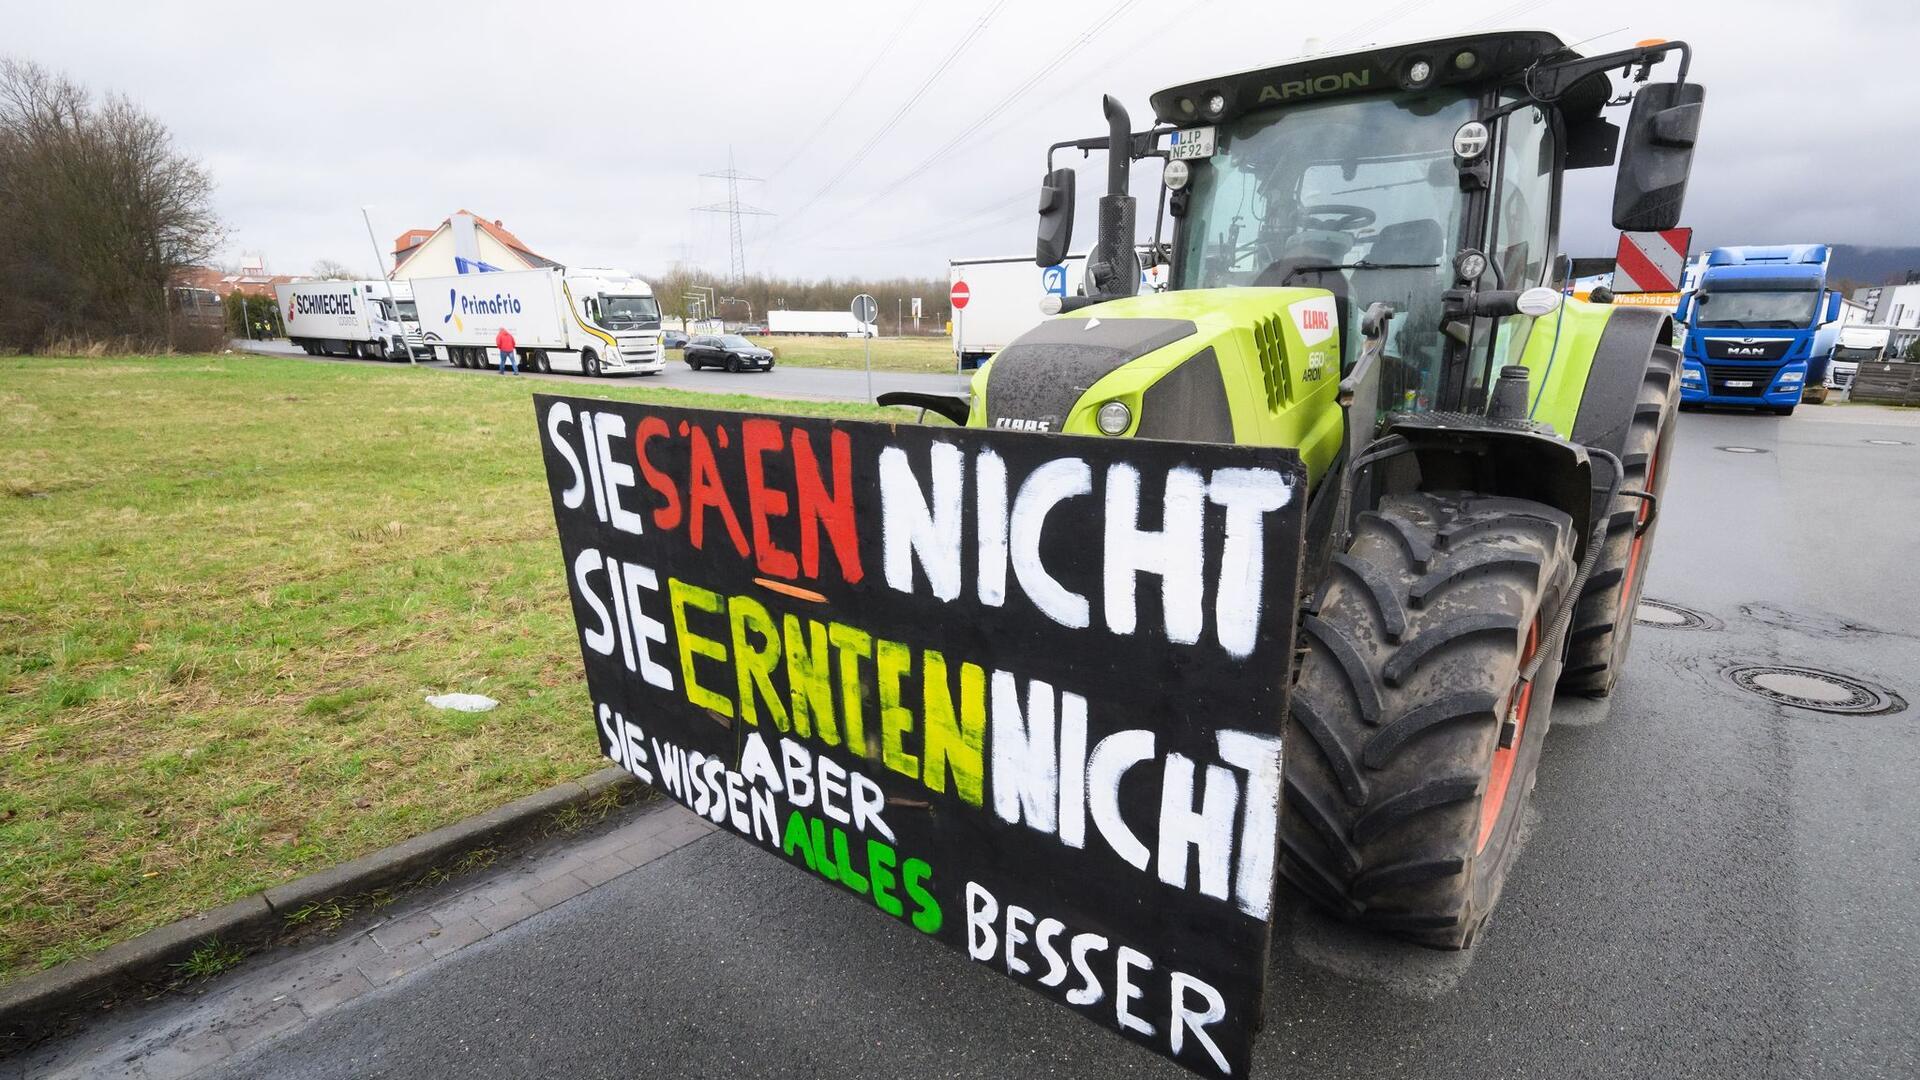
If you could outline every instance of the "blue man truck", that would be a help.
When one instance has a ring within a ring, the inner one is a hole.
[[[1754,407],[1789,416],[1798,404],[1824,402],[1843,297],[1826,286],[1831,251],[1827,245],[1785,245],[1717,248],[1711,251],[1692,291],[1682,297],[1675,315],[1687,331],[1683,350],[1682,405],[1717,405]]]

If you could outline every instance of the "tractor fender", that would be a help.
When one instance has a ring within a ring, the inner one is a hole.
[[[1570,438],[1579,445],[1597,447],[1617,455],[1623,453],[1654,347],[1672,345],[1672,318],[1666,310],[1655,308],[1621,306],[1613,308],[1596,346]]]
[[[1407,439],[1413,468],[1398,464],[1379,471],[1369,505],[1386,495],[1409,492],[1469,491],[1482,495],[1527,499],[1562,511],[1572,518],[1576,543],[1575,562],[1584,556],[1593,522],[1592,467],[1585,447],[1557,437],[1544,427],[1523,421],[1501,421],[1470,414],[1448,413],[1412,413],[1390,417],[1386,433]]]

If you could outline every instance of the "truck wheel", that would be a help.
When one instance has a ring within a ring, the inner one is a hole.
[[[1657,527],[1657,514],[1641,500],[1620,495],[1609,508],[1605,545],[1580,598],[1568,637],[1568,649],[1560,684],[1562,689],[1599,698],[1611,693],[1627,656],[1634,620]],[[1625,471],[1621,488],[1650,491],[1657,497],[1664,492],[1677,412],[1678,353],[1659,345],[1652,352],[1620,459]],[[1637,538],[1634,534],[1652,511],[1656,522]]]
[[[584,372],[588,377],[595,378],[600,377],[602,372],[599,359],[592,350],[585,350],[582,355]]]
[[[1549,716],[1558,663],[1549,655],[1530,684],[1519,680],[1571,583],[1574,542],[1570,516],[1541,503],[1452,492],[1393,496],[1359,518],[1351,547],[1333,558],[1327,581],[1303,620],[1305,648],[1283,734],[1285,807],[1280,828],[1280,873],[1304,897],[1340,917],[1434,947],[1462,948],[1471,943],[1496,901],[1510,864]]]

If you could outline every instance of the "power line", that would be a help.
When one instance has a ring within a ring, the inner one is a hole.
[[[896,27],[875,53],[874,57],[849,87],[844,95],[799,145],[795,152],[770,173],[770,177],[777,177],[810,149],[820,134],[827,128],[859,90],[880,63],[890,55],[891,48],[907,27],[927,6],[930,0],[921,0]]]
[[[969,137],[1003,113],[1071,58],[1077,52],[1096,39],[1113,25],[1137,0],[1123,0],[1093,24],[1074,44],[1060,52],[969,125],[955,135],[927,158],[905,174],[884,186],[856,210],[864,209],[924,174],[942,159],[964,144]]]
[[[1544,5],[1548,0],[1520,0],[1522,1],[1491,13],[1467,25],[1466,29],[1478,29],[1514,19]]]
[[[870,139],[817,191],[786,218],[786,225],[796,221],[848,176],[895,127],[990,24],[1008,0],[997,0],[993,6],[956,45]]]
[[[1384,28],[1397,22],[1414,8],[1424,6],[1424,0],[1409,0],[1383,12],[1371,19],[1366,20],[1327,40],[1323,47],[1330,51],[1349,42],[1357,41]]]
[[[727,170],[700,174],[704,177],[723,179],[727,182],[727,198],[725,202],[693,207],[696,212],[724,213],[728,215],[730,248],[730,281],[743,281],[746,267],[741,215],[772,216],[772,211],[742,203],[739,198],[739,181],[759,182],[761,178],[738,172],[733,166],[733,154],[730,146]]]

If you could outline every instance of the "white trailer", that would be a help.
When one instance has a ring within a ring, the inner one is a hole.
[[[1883,325],[1848,324],[1840,327],[1833,352],[1829,375],[1830,384],[1837,388],[1850,390],[1860,363],[1879,361],[1885,357],[1891,334],[1890,328]]]
[[[1043,319],[1039,302],[1050,293],[1066,296],[1083,294],[1084,254],[1071,255],[1057,267],[1038,267],[1031,256],[949,260],[949,287],[964,281],[969,290],[968,306],[952,313],[954,354],[962,367],[975,367]]]
[[[329,280],[275,285],[276,294],[291,342],[311,355],[365,356],[382,359],[405,359],[408,355],[405,329],[384,282]]]
[[[412,291],[421,321],[423,339],[437,358],[475,369],[497,364],[496,335],[503,326],[514,336],[523,370],[580,373],[590,376],[658,373],[664,368],[659,307],[649,285],[616,269],[549,269],[491,272],[412,280]]]
[[[383,283],[393,296],[396,315],[403,328],[403,336],[408,349],[414,359],[431,359],[433,355],[431,348],[426,343],[421,330],[417,308],[413,295],[411,282],[403,280]]]
[[[968,306],[952,313],[954,351],[961,368],[975,367],[1042,320],[1041,300],[1049,294],[1064,297],[1085,295],[1085,253],[1070,255],[1061,263],[1051,267],[1038,267],[1031,256],[955,259],[949,261],[949,286],[965,281],[970,293]],[[1166,267],[1152,264],[1150,247],[1139,248],[1143,268],[1141,292],[1152,291],[1164,287]]]
[[[772,310],[767,313],[767,331],[771,334],[782,334],[853,337],[877,337],[877,325],[863,324],[849,311],[800,311]]]

